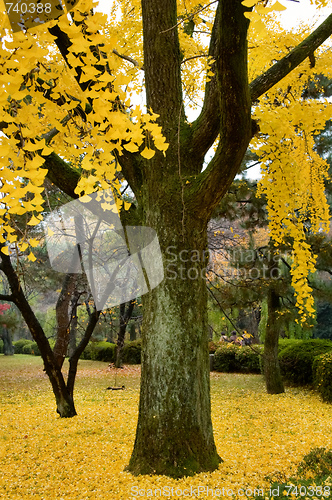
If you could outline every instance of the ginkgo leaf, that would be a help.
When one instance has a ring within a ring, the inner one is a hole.
[[[145,149],[141,152],[141,156],[142,156],[147,159],[150,159],[155,155],[155,151],[149,148],[145,147]]]
[[[124,149],[125,149],[130,152],[137,152],[139,148],[138,147],[135,143],[131,142],[127,144],[125,144],[123,145]]]
[[[257,4],[258,0],[245,0],[240,3],[246,7],[251,7]]]
[[[39,156],[35,156],[32,160],[27,163],[28,168],[31,169],[36,169],[43,165],[44,164],[45,160]]]
[[[29,240],[29,244],[33,247],[37,247],[39,245],[39,241],[35,238]]]
[[[28,243],[26,242],[20,242],[19,244],[19,248],[23,253],[28,247]]]
[[[43,141],[37,141],[36,143],[28,142],[24,147],[25,150],[28,151],[34,152],[39,150],[43,148],[45,145],[45,139],[41,140]]]
[[[272,6],[272,9],[275,11],[283,11],[288,9],[277,0]]]
[[[26,224],[33,226],[38,224],[42,221],[40,220],[34,215],[33,215],[29,222]]]
[[[6,246],[5,246],[1,248],[2,253],[6,255],[9,255],[9,248]]]
[[[47,156],[51,154],[54,150],[54,149],[48,146],[47,146],[45,147],[44,147],[41,153],[43,156]]]
[[[35,255],[31,252],[30,253],[28,256],[28,260],[32,261],[30,262],[35,262],[36,260],[36,259]]]

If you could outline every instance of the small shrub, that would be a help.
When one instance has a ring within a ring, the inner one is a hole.
[[[278,355],[279,359],[282,352],[287,348],[291,346],[295,346],[299,344],[304,340],[300,339],[297,339],[279,338],[278,343]],[[260,369],[262,374],[264,374],[264,356],[260,356]],[[262,353],[264,352],[264,348],[263,347]]]
[[[239,348],[239,347],[231,343],[227,343],[219,347],[216,351],[214,357],[214,370],[220,372],[224,372],[228,373],[237,371],[236,354]]]
[[[89,360],[93,359],[92,358],[92,351],[93,349],[91,341],[85,348],[83,352],[80,357],[80,359]]]
[[[303,475],[307,473],[314,473],[315,477],[329,476],[332,472],[332,450],[327,450],[324,448],[313,448],[308,454],[303,457],[303,459],[298,468],[298,474]]]
[[[239,346],[229,343],[222,343],[215,352],[214,361],[214,371],[226,372],[260,373],[260,363],[259,359],[262,348],[255,346],[254,350],[248,346]]]
[[[290,345],[281,351],[279,355],[279,360],[282,374],[285,380],[296,385],[300,385],[311,384],[313,381],[313,373],[312,366],[315,357],[319,355],[324,354],[332,350],[332,342],[328,340],[314,339],[309,340],[304,340]]]
[[[279,355],[285,349],[291,346],[295,346],[302,343],[304,341],[301,339],[296,339],[280,338],[278,342],[278,349]]]
[[[31,345],[32,341],[33,340],[24,339],[20,339],[17,341],[13,342],[14,347],[15,351],[15,354],[24,354],[23,351],[23,347],[27,345]]]
[[[123,363],[134,364],[140,364],[141,362],[141,339],[139,339],[134,341],[128,342],[126,342],[123,348],[122,355],[122,359]]]
[[[325,354],[315,357],[312,368],[313,372],[313,380],[315,388],[325,402],[332,403],[332,351]]]
[[[0,339],[0,354],[3,354],[3,348],[4,344],[2,339]]]
[[[108,342],[103,341],[101,342],[94,343],[92,344],[91,353],[91,359],[94,360],[100,361],[111,362],[110,363],[115,361],[115,355],[116,345]]]
[[[40,356],[40,351],[36,342],[33,341],[31,344],[31,354],[35,355],[36,356]]]
[[[32,353],[32,346],[33,342],[31,341],[28,342],[30,343],[26,343],[22,348],[22,354],[31,355]]]
[[[240,369],[241,372],[250,373],[260,373],[260,361],[261,355],[263,348],[260,346],[256,346],[252,348],[248,346],[244,346],[239,348],[235,356],[235,360]]]

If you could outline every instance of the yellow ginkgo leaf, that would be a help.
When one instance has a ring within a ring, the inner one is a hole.
[[[39,241],[35,238],[31,239],[30,238],[29,242],[32,247],[37,247],[39,243]]]
[[[20,243],[19,244],[19,248],[23,253],[28,247],[28,246],[27,242],[22,242]]]
[[[45,147],[44,147],[41,154],[44,156],[48,156],[49,155],[53,152],[53,148],[51,148],[47,146]]]
[[[151,159],[155,154],[155,151],[149,148],[145,147],[145,148],[141,153],[142,156],[147,159]]]
[[[34,262],[36,259],[35,255],[31,252],[30,253],[28,257],[28,261],[29,260],[32,262]]]
[[[245,0],[242,2],[242,6],[243,5],[246,7],[250,7],[254,6],[257,2],[259,0]]]
[[[136,152],[138,151],[138,147],[135,143],[131,142],[127,144],[125,144],[123,145],[124,149],[125,149],[130,152]]]
[[[278,0],[273,4],[272,9],[275,11],[283,11],[287,9],[284,5],[282,5]]]
[[[5,247],[2,247],[1,250],[3,254],[8,255],[9,255],[9,249],[6,245]]]
[[[35,216],[33,215],[29,222],[26,224],[33,226],[38,224],[42,221],[40,220]]]

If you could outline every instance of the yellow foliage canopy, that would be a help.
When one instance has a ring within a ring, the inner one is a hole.
[[[109,16],[91,10],[93,2],[84,0],[71,11],[73,22],[66,16],[25,33],[15,33],[12,37],[4,36],[9,26],[4,20],[0,53],[0,118],[5,136],[1,138],[0,175],[0,222],[2,226],[0,242],[17,245],[20,250],[26,249],[27,236],[16,223],[17,215],[25,217],[27,226],[37,224],[44,209],[43,185],[47,172],[43,166],[46,157],[55,153],[69,162],[81,174],[75,193],[80,195],[111,187],[119,192],[118,169],[121,156],[139,151],[145,159],[153,158],[156,148],[166,155],[168,146],[153,110],[144,111],[142,106],[132,106],[133,98],[142,92],[142,68],[143,64],[141,2],[120,0],[114,3]],[[331,117],[330,103],[323,100],[304,100],[302,96],[304,87],[316,72],[330,76],[331,52],[322,48],[316,52],[316,64],[312,69],[307,60],[253,106],[253,114],[260,126],[261,134],[253,140],[252,146],[262,162],[264,173],[259,192],[267,194],[271,233],[276,244],[287,237],[292,237],[294,254],[292,273],[300,311],[313,312],[313,301],[307,281],[308,272],[313,271],[315,259],[305,242],[304,223],[309,219],[312,231],[327,229],[328,209],[324,192],[326,164],[314,151],[314,134],[323,129],[325,121]],[[179,35],[182,53],[182,82],[188,107],[195,108],[210,77],[212,60],[207,54],[207,44],[213,23],[216,1],[203,4],[198,0],[178,0]],[[279,1],[265,6],[266,2],[245,0],[244,4],[255,8],[248,15],[251,19],[249,63],[250,81],[301,41],[308,34],[305,28],[287,34],[274,19],[274,12],[283,10]],[[66,65],[48,29],[56,25],[68,36],[69,44]],[[195,19],[195,30],[190,29],[190,19]],[[118,194],[118,204],[123,202]]]

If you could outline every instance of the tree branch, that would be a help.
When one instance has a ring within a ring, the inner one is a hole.
[[[252,103],[286,76],[308,57],[325,41],[332,35],[332,13],[318,28],[288,54],[270,68],[263,74],[259,76],[250,83],[250,88]]]
[[[139,63],[137,61],[130,57],[119,53],[116,49],[112,49],[114,50],[112,52],[119,57],[131,63],[136,67],[139,67]],[[143,70],[143,67],[139,68],[139,69]]]
[[[0,294],[0,301],[15,302],[13,295]]]
[[[49,156],[44,156],[45,162],[44,167],[48,169],[47,178],[61,190],[69,196],[76,199],[79,196],[75,193],[75,189],[80,178],[80,174],[77,170],[72,169],[68,163],[57,155],[56,153],[52,152]]]
[[[192,131],[189,142],[185,146],[188,153],[199,157],[198,165],[202,165],[205,154],[213,144],[220,131],[220,114],[219,91],[217,76],[216,62],[220,56],[220,50],[219,41],[221,26],[221,2],[219,2],[212,30],[208,56],[212,57],[215,62],[211,65],[211,70],[214,74],[206,84],[202,110],[198,118],[192,124]],[[192,172],[197,174],[200,172]]]
[[[202,216],[202,207],[205,216],[208,220],[214,208],[230,186],[239,168],[251,138],[251,118],[247,63],[247,33],[249,22],[243,13],[249,10],[241,4],[241,0],[223,0],[218,6],[216,17],[218,21],[218,26],[214,26],[215,36],[215,43],[218,48],[219,55],[215,63],[216,74],[215,85],[219,95],[220,139],[218,147],[214,157],[206,169],[189,185],[185,194],[189,210],[193,210]],[[199,138],[204,141],[201,135],[202,128],[208,126],[208,118],[202,123]],[[216,120],[212,117],[211,121],[215,121],[214,128],[216,127]],[[217,101],[214,105],[218,110]],[[209,143],[205,139],[205,146]],[[213,103],[207,102],[209,106]]]
[[[144,62],[147,106],[160,116],[160,122],[163,126],[163,131],[168,142],[174,142],[173,131],[177,130],[178,120],[182,106],[182,93],[180,63],[181,62],[180,49],[177,29],[171,29],[177,24],[177,0],[166,0],[159,2],[152,0],[142,0],[143,38]]]

